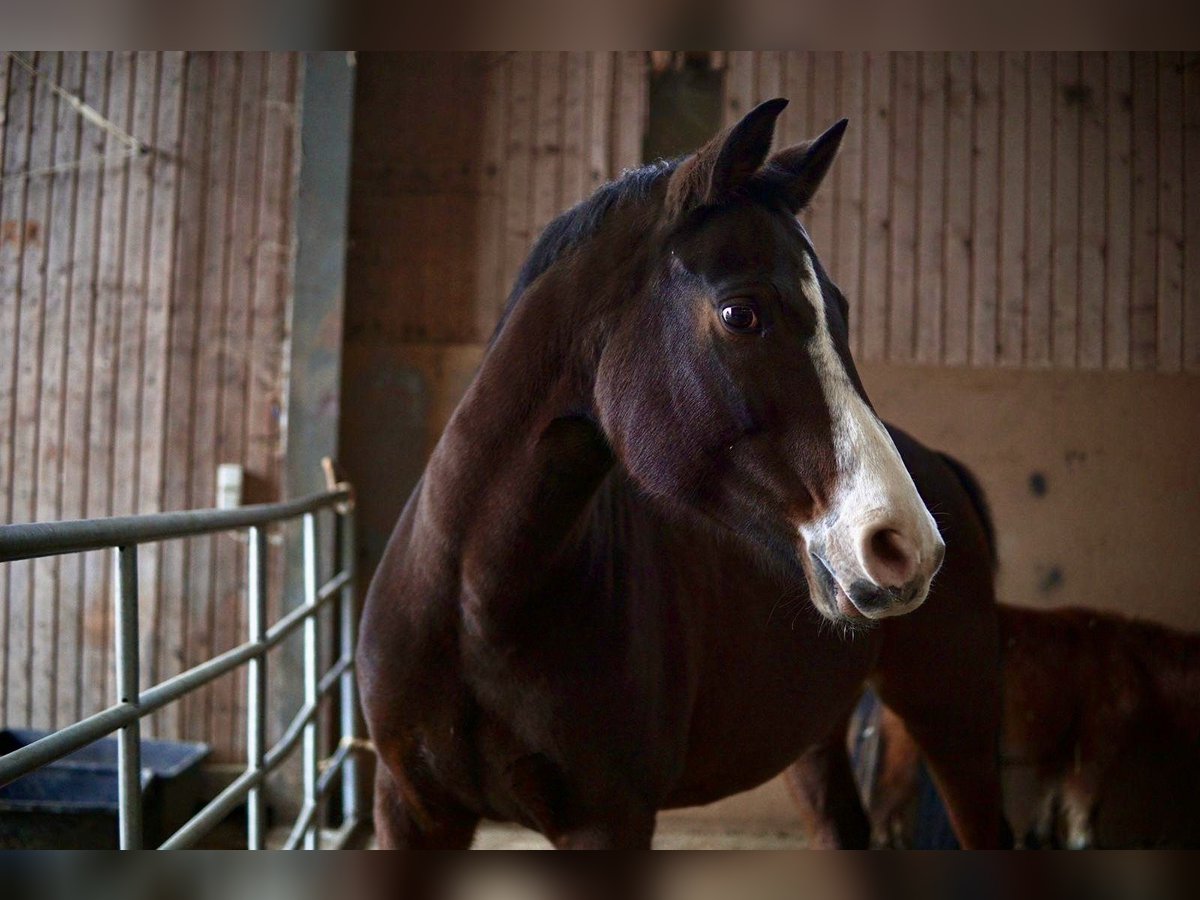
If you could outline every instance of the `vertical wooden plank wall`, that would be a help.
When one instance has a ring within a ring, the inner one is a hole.
[[[236,461],[246,466],[248,502],[280,496],[283,357],[292,257],[299,57],[289,53],[94,52],[3,55],[0,65],[0,522],[74,518],[212,506],[216,465]],[[0,566],[0,716],[5,724],[55,728],[112,703],[110,571],[106,553]],[[241,640],[244,547],[230,536],[144,546],[140,571],[143,679],[161,680]],[[209,740],[223,757],[238,753],[243,725],[239,680],[231,676],[209,690],[154,717],[154,732],[165,737]],[[117,137],[85,120],[50,88],[55,83],[152,149],[132,157]]]
[[[645,54],[634,52],[519,52],[504,54],[364,54],[360,60],[359,115],[356,120],[351,252],[352,289],[370,298],[372,322],[400,342],[481,344],[488,338],[528,250],[548,221],[623,169],[640,165],[648,83]],[[389,111],[393,120],[368,122],[364,109],[377,116]]]
[[[843,156],[806,218],[817,246],[851,302],[853,347],[863,360],[926,364],[1044,368],[1200,370],[1200,53],[841,53],[764,51],[729,54],[724,103],[727,124],[761,100],[783,93],[792,101],[782,120],[781,141],[809,138],[844,114],[852,119]]]

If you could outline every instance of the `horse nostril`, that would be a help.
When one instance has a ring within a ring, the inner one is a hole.
[[[917,573],[918,565],[918,555],[913,544],[897,530],[887,527],[875,530],[866,540],[864,557],[868,574],[881,586],[893,588],[903,587],[913,580]]]

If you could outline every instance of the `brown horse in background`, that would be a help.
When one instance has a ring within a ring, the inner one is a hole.
[[[1002,777],[1008,818],[1028,847],[1200,846],[1200,777],[1195,770],[1200,754],[1200,635],[1184,633],[1158,624],[1082,608],[1039,610],[999,605],[1003,671]],[[876,840],[890,844],[907,830],[918,788],[920,753],[900,717],[884,708],[879,723],[882,750],[869,805]]]
[[[479,371],[451,419],[396,527],[367,598],[357,663],[365,710],[378,753],[376,824],[381,846],[467,847],[481,817],[520,822],[562,847],[648,847],[658,809],[703,804],[759,784],[789,767],[816,845],[865,846],[870,832],[837,731],[868,677],[921,739],[965,846],[997,846],[1002,836],[996,756],[999,703],[990,551],[969,476],[901,432],[885,429],[869,405],[848,350],[847,306],[797,219],[836,156],[845,121],[812,142],[769,154],[776,119],[786,100],[765,102],[693,156],[629,172],[550,224],[527,260]]]

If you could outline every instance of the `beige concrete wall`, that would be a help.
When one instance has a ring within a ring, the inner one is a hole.
[[[997,525],[1000,560],[999,596],[1005,602],[1038,606],[1077,604],[1143,616],[1186,628],[1200,629],[1200,451],[1200,379],[1193,375],[925,368],[862,366],[863,380],[879,412],[928,444],[956,455],[977,473],[989,496]]]

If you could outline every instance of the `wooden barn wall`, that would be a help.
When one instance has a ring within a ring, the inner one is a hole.
[[[280,496],[283,360],[292,263],[299,55],[286,53],[20,53],[41,74],[36,78],[11,54],[0,58],[0,472],[0,516],[6,522],[64,519],[212,506],[216,465],[236,461],[246,467],[248,501]],[[0,710],[7,725],[57,727],[112,703],[110,557],[101,552],[0,566]],[[242,639],[244,546],[231,536],[145,545],[140,556],[142,675],[145,683],[177,672]],[[222,757],[239,752],[243,728],[240,682],[232,676],[153,717],[152,731],[160,736],[210,740]],[[114,135],[78,114],[56,85],[150,148],[131,158]]]
[[[353,289],[370,297],[373,322],[400,341],[479,343],[487,340],[528,249],[549,220],[625,168],[640,164],[645,111],[643,54],[545,52],[500,54],[361,54],[355,135],[351,264],[357,279]]]
[[[579,52],[508,53],[359,54],[352,176],[340,458],[359,489],[359,531],[365,555],[361,569],[368,576],[425,460],[445,405],[454,403],[471,375],[529,247],[552,217],[624,169],[640,163],[646,111],[646,59],[643,53]]]
[[[733,122],[758,100],[787,95],[781,138],[793,143],[814,135],[843,115],[851,119],[840,160],[806,217],[819,251],[851,302],[854,351],[859,360],[956,366],[1175,371],[1200,371],[1200,53],[1083,53],[741,52],[729,54],[725,83],[725,119]]]

